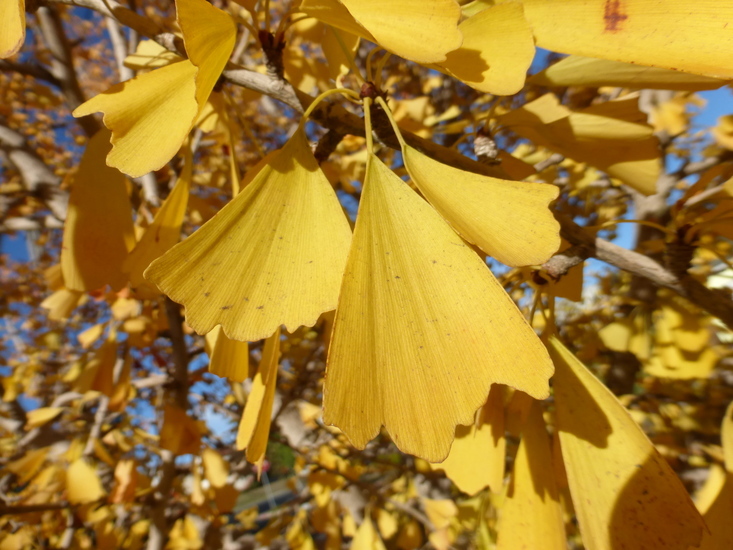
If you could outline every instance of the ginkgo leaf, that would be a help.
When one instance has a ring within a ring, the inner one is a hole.
[[[258,465],[258,472],[264,460],[269,434],[277,377],[280,352],[280,329],[278,328],[265,342],[259,369],[253,380],[252,388],[248,397],[238,431],[236,441],[236,449],[241,450],[246,449],[246,457],[250,463]]]
[[[232,201],[196,232],[150,265],[144,275],[173,300],[186,306],[186,320],[199,334],[205,334],[219,323],[230,338],[242,341],[255,341],[270,335],[283,323],[291,332],[301,325],[312,326],[320,314],[336,307],[340,283],[351,238],[350,228],[333,189],[319,168],[309,148],[304,131],[301,126],[284,147]]]
[[[223,458],[220,453],[210,448],[205,448],[202,452],[202,461],[206,478],[213,487],[218,488],[223,487],[226,483],[229,472],[229,466]]]
[[[357,531],[351,543],[350,550],[387,550],[372,522],[370,518],[366,516]]]
[[[82,117],[99,111],[104,113],[103,122],[112,132],[112,150],[107,157],[107,164],[133,177],[138,177],[162,167],[176,154],[189,131],[197,114],[195,76],[198,70],[188,59],[162,67],[150,73],[140,74],[132,79],[115,85],[81,105],[72,113],[76,117]]]
[[[49,452],[49,447],[45,447],[38,449],[31,449],[27,451],[20,457],[14,460],[5,463],[4,468],[7,472],[11,472],[19,477],[17,483],[22,486],[29,482],[39,471],[45,462]]]
[[[303,0],[300,10],[330,25],[374,42],[395,54],[420,63],[435,63],[445,60],[447,53],[460,48],[463,37],[458,29],[458,21],[461,14],[459,4],[453,0],[433,0],[428,3],[421,0],[401,0],[397,2],[385,0]]]
[[[249,350],[248,343],[230,339],[224,333],[219,325],[206,335],[207,352],[210,358],[209,365],[209,372],[218,376],[225,377],[237,382],[241,382],[250,377]]]
[[[556,96],[552,94],[547,94],[499,117],[501,125],[540,146],[581,162],[586,162],[606,172],[612,177],[618,178],[640,192],[648,195],[654,193],[661,168],[659,145],[650,125],[638,122],[637,116],[641,115],[636,101],[620,100],[607,102],[600,106],[592,106],[583,110],[573,111],[560,104]]]
[[[141,40],[138,44],[134,53],[126,57],[124,61],[125,66],[134,70],[156,69],[185,59],[165,48],[153,40]]]
[[[709,531],[704,533],[702,541],[699,548],[703,550],[723,550],[733,547],[733,524],[730,520],[730,512],[733,508],[733,402],[727,407],[721,428],[721,440],[723,447],[725,464],[723,468],[716,464],[711,465],[708,479],[703,487],[696,496],[695,501],[697,507],[704,519]]]
[[[71,463],[66,471],[66,489],[68,501],[72,504],[84,504],[97,501],[106,495],[95,468],[89,464],[85,458],[79,458]]]
[[[26,429],[32,429],[43,425],[55,419],[63,412],[64,408],[62,407],[44,407],[35,409],[26,413]]]
[[[325,57],[328,64],[328,69],[330,77],[335,80],[347,73],[350,68],[350,64],[348,54],[353,59],[360,43],[360,36],[323,24],[323,34],[320,42]]]
[[[479,91],[501,95],[509,95],[517,93],[524,85],[526,73],[530,66],[535,52],[534,40],[529,24],[525,18],[521,2],[514,0],[510,0],[482,11],[462,22],[458,27],[463,36],[463,42],[460,48],[448,53],[446,59],[438,64],[441,69]]]
[[[116,291],[126,284],[127,278],[123,272],[122,265],[129,251],[134,245],[134,232],[131,206],[126,189],[125,176],[117,170],[106,165],[105,157],[110,150],[109,131],[103,129],[90,139],[78,169],[72,180],[67,217],[65,223],[61,257],[61,264],[65,285],[70,290],[89,291],[98,289],[108,284]]]
[[[200,109],[204,106],[209,96],[227,63],[235,45],[237,30],[235,23],[229,14],[213,6],[205,0],[176,0],[177,19],[181,28],[186,52],[192,64],[198,68],[195,79],[196,85],[196,99]]]
[[[529,84],[548,87],[587,86],[591,87],[614,86],[638,89],[654,89],[692,91],[712,90],[726,85],[727,81],[695,74],[668,69],[641,65],[606,59],[593,58],[573,55],[561,60],[526,80]]]
[[[533,30],[537,46],[557,52],[608,59],[677,70],[719,78],[733,78],[733,69],[729,54],[733,49],[733,4],[716,0],[697,0],[692,8],[688,0],[667,0],[661,3],[654,0],[523,0],[525,13]]]
[[[380,46],[401,56],[420,63],[433,63],[445,60],[447,53],[460,48],[463,36],[458,28],[458,22],[461,15],[460,7],[455,0],[432,0],[428,2],[421,0],[341,0],[342,4],[347,8],[356,21],[369,31]]]
[[[25,0],[3,0],[0,4],[0,58],[5,58],[13,55],[18,52],[22,45],[25,37]]]
[[[114,468],[114,487],[110,496],[110,502],[114,503],[133,502],[139,479],[139,475],[137,471],[137,465],[135,461],[131,459],[121,459],[116,464]]]
[[[41,307],[48,310],[48,317],[52,320],[62,320],[68,318],[71,313],[79,304],[83,297],[83,292],[61,288],[46,298],[40,303]]]
[[[81,105],[73,113],[76,118],[100,111],[104,113],[103,122],[112,132],[112,150],[106,159],[108,164],[135,178],[161,168],[175,155],[205,104],[233,49],[236,36],[236,27],[230,16],[203,0],[179,0],[176,4],[178,20],[183,32],[184,42],[189,59],[162,67],[152,72],[139,75],[129,81],[118,84]]]
[[[522,430],[522,439],[516,455],[512,477],[497,528],[498,533],[497,550],[518,550],[538,548],[545,550],[565,550],[567,546],[560,495],[551,465],[553,461],[549,438],[542,415],[542,407],[534,400]]]
[[[584,545],[590,550],[604,550],[610,548],[685,548],[697,546],[701,540],[704,523],[679,479],[615,396],[597,379],[553,336],[549,342],[549,349],[555,363],[556,371],[553,384],[560,443],[574,506],[577,514]]]
[[[535,265],[542,264],[554,254],[560,245],[559,226],[547,205],[559,195],[559,189],[553,185],[502,180],[460,170],[434,160],[406,145],[403,152],[405,165],[414,182],[426,198],[462,237],[496,259],[510,266]]]
[[[504,435],[504,417],[503,388],[499,385],[493,385],[487,401],[478,414],[477,422],[469,426],[457,426],[455,438],[448,456],[442,463],[430,465],[435,470],[443,470],[448,478],[463,492],[472,495],[488,487],[494,492],[499,492],[503,484],[506,457],[505,455],[506,441]]]
[[[721,428],[721,436],[724,453],[725,466],[728,472],[733,473],[733,402],[727,407]]]
[[[433,208],[372,154],[369,158],[353,243],[343,282],[328,359],[327,376],[324,389],[324,422],[338,426],[360,450],[384,426],[400,449],[436,463],[446,459],[457,424],[471,425],[476,411],[487,399],[491,383],[504,383],[542,399],[548,394],[547,380],[553,371],[544,347],[482,260],[467,246]]]
[[[295,521],[291,522],[290,526],[286,532],[285,539],[287,541],[289,550],[316,550],[316,546],[308,530],[304,527],[302,518]]]
[[[159,443],[161,448],[169,450],[176,455],[192,453],[198,453],[201,439],[201,430],[196,420],[187,414],[185,410],[175,405],[165,405],[163,412],[163,425],[161,429]]]
[[[701,544],[695,548],[702,550],[726,550],[733,547],[733,523],[730,516],[733,509],[733,474],[714,463],[710,469],[708,478],[696,498],[696,504],[709,530],[704,532]]]
[[[170,193],[156,214],[154,220],[146,229],[136,246],[129,254],[124,263],[123,268],[129,275],[131,287],[140,298],[152,299],[159,295],[159,290],[142,276],[144,272],[152,261],[160,257],[180,240],[182,223],[185,215],[191,188],[192,158],[187,153],[182,172]]]
[[[341,29],[357,36],[376,42],[376,39],[362,25],[357,22],[347,8],[338,0],[301,0],[300,9],[306,14],[336,28]]]

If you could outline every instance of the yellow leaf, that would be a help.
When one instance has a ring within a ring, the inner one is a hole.
[[[418,196],[411,188],[373,156],[369,157],[354,239],[344,277],[329,353],[324,395],[324,423],[338,426],[357,448],[363,448],[384,426],[400,449],[433,462],[445,460],[458,424],[471,425],[476,411],[487,399],[491,383],[502,383],[521,389],[538,398],[547,397],[552,365],[543,346],[484,262],[455,233],[433,208]]]
[[[110,503],[130,503],[134,501],[135,493],[138,483],[138,478],[137,465],[135,461],[131,459],[121,459],[116,465],[114,469],[114,487],[110,496]]]
[[[143,274],[152,261],[160,257],[180,240],[181,230],[191,189],[192,157],[188,148],[182,172],[172,190],[156,214],[154,220],[146,229],[140,240],[124,262],[123,269],[129,274],[130,284],[135,293],[142,298],[152,299],[159,295],[158,289],[144,278]]]
[[[321,45],[323,52],[328,64],[329,75],[331,79],[336,80],[349,72],[350,66],[348,55],[353,59],[356,54],[360,41],[359,36],[339,29],[335,29],[328,25],[322,24],[323,30]]]
[[[165,405],[163,413],[163,425],[161,429],[159,443],[161,448],[168,450],[177,455],[190,453],[197,454],[200,446],[201,432],[197,422],[186,413],[186,411],[174,405]]]
[[[346,7],[338,0],[302,0],[300,8],[306,14],[334,27],[375,42],[376,40],[364,27],[357,22]]]
[[[253,380],[252,388],[248,397],[238,431],[236,441],[237,450],[246,450],[246,457],[249,462],[260,466],[264,460],[270,428],[277,377],[280,352],[280,328],[266,340],[259,369]]]
[[[39,471],[44,464],[49,451],[48,447],[37,449],[32,449],[25,452],[21,457],[6,463],[4,469],[18,476],[18,486],[24,485],[32,479]]]
[[[97,501],[106,495],[94,467],[89,464],[85,458],[79,458],[70,464],[66,472],[66,489],[68,501],[72,504],[84,504]]]
[[[237,28],[232,18],[225,12],[216,8],[204,0],[176,0],[177,19],[182,31],[185,48],[190,61],[198,70],[195,77],[196,87],[196,99],[199,109],[203,109],[209,96],[220,76],[233,50],[236,40]]]
[[[562,53],[581,55],[677,70],[719,78],[733,78],[733,67],[730,62],[729,52],[733,50],[733,27],[729,24],[733,19],[733,4],[716,0],[698,0],[692,6],[688,0],[667,0],[662,3],[651,0],[523,0],[526,15],[531,25],[539,47]]]
[[[196,525],[190,515],[187,515],[180,519],[176,520],[168,535],[169,539],[165,547],[168,550],[198,550],[204,547]]]
[[[351,543],[350,550],[386,550],[386,549],[370,518],[367,515],[357,531]]]
[[[292,522],[286,533],[285,538],[291,550],[316,550],[315,544],[310,534],[305,528],[301,520],[297,520]]]
[[[133,177],[138,177],[162,167],[176,154],[194,122],[198,109],[194,79],[198,69],[188,60],[168,65],[149,73],[141,74],[130,80],[116,85],[84,103],[73,112],[74,116],[79,117],[98,112],[104,113],[103,122],[112,132],[112,150],[107,157],[107,164]]]
[[[134,235],[131,205],[128,198],[124,175],[117,170],[105,165],[105,157],[110,150],[110,133],[103,129],[90,139],[78,169],[72,180],[67,218],[65,223],[61,257],[61,264],[65,285],[70,290],[86,291],[95,290],[108,284],[116,291],[126,284],[127,279],[122,270],[122,264],[128,252],[134,245]]]
[[[97,341],[104,331],[105,325],[101,323],[98,323],[83,331],[77,334],[77,339],[79,343],[83,349],[88,349]]]
[[[538,402],[533,401],[522,431],[522,439],[515,459],[512,477],[504,504],[501,509],[498,531],[497,550],[517,550],[539,548],[546,550],[565,550],[567,546],[560,496],[552,467],[552,453],[548,436],[542,414],[542,409]]]
[[[733,402],[730,403],[726,410],[721,429],[721,436],[724,454],[725,467],[728,472],[733,473]]]
[[[459,48],[463,40],[457,24],[461,14],[460,7],[455,0],[432,0],[428,2],[421,0],[341,0],[342,4],[347,8],[356,21],[369,31],[380,46],[401,56],[420,63],[433,63],[445,60],[447,53]]]
[[[556,366],[554,389],[560,443],[572,497],[585,547],[591,550],[626,547],[633,548],[685,548],[698,545],[705,526],[679,479],[615,396],[588,371],[556,338],[552,337],[549,342],[549,349]]]
[[[227,337],[242,341],[255,341],[271,335],[282,323],[292,332],[300,325],[312,326],[320,314],[336,307],[340,283],[351,238],[350,229],[334,191],[319,168],[309,148],[302,126],[267,167],[262,168],[253,181],[213,218],[192,235],[152,263],[144,275],[175,301],[186,305],[186,320],[199,334],[204,334],[220,323]]]
[[[0,58],[6,58],[11,56],[18,52],[22,45],[25,37],[25,0],[3,0],[0,4]]]
[[[691,114],[687,112],[687,104],[689,100],[683,95],[679,95],[670,100],[655,106],[651,112],[650,121],[656,132],[665,131],[672,136],[682,134],[687,128]]]
[[[452,518],[456,517],[458,513],[458,509],[455,503],[449,499],[439,499],[441,500],[423,498],[422,503],[426,514],[435,528],[439,530],[449,526]]]
[[[731,522],[731,510],[733,510],[733,475],[714,463],[710,469],[709,477],[697,497],[696,504],[702,515],[709,530],[703,533],[702,543],[697,547],[701,550],[725,550],[733,548],[733,522]]]
[[[79,117],[100,111],[104,113],[103,122],[112,132],[112,149],[107,158],[108,164],[135,178],[161,168],[175,155],[205,104],[233,49],[237,29],[230,16],[203,0],[182,0],[176,3],[179,23],[183,31],[184,41],[189,59],[168,65],[149,73],[141,74],[126,82],[118,84],[86,102],[74,111],[74,116]]]
[[[649,125],[640,123],[638,119],[640,113],[635,101],[621,100],[604,103],[602,108],[595,105],[580,111],[572,111],[559,103],[557,97],[552,94],[547,94],[499,117],[500,123],[514,132],[538,145],[580,162],[586,162],[606,172],[612,177],[619,178],[635,189],[647,195],[656,192],[656,184],[661,168],[658,141]]]
[[[504,437],[504,407],[502,386],[494,385],[491,389],[488,400],[478,414],[478,421],[470,426],[457,426],[455,439],[447,459],[439,464],[431,464],[433,470],[443,470],[448,478],[463,492],[472,495],[488,487],[494,492],[500,492],[503,485],[506,441]]]
[[[640,89],[654,89],[692,91],[710,90],[722,87],[727,81],[679,71],[655,67],[651,67],[618,61],[572,55],[562,60],[528,79],[528,84],[551,87],[584,86],[592,87],[613,86]]]
[[[523,87],[527,71],[531,64],[535,50],[534,41],[530,27],[525,17],[521,2],[514,0],[510,0],[486,9],[463,21],[458,27],[463,36],[463,42],[461,47],[447,54],[446,60],[437,64],[441,69],[479,91],[501,95],[509,95],[517,93]]]
[[[544,263],[555,253],[560,245],[559,225],[547,205],[559,195],[559,189],[553,185],[502,180],[460,170],[434,160],[406,145],[403,152],[405,165],[412,179],[425,197],[465,240],[478,246],[489,255],[510,266],[537,265]]]
[[[227,463],[223,458],[220,453],[210,448],[205,448],[202,453],[202,459],[205,475],[212,487],[219,488],[223,487],[226,483],[229,472],[229,467]]]
[[[422,548],[424,541],[423,533],[420,524],[414,520],[408,520],[402,527],[395,543],[397,547],[402,550],[412,550],[415,548]]]
[[[383,539],[390,539],[397,533],[398,527],[398,519],[394,513],[384,508],[376,510],[377,521],[376,519],[378,531]]]
[[[26,413],[26,429],[32,429],[43,425],[55,419],[63,412],[64,408],[62,407],[43,407],[30,411]]]
[[[107,157],[107,164],[133,177],[138,177],[162,167],[176,154],[191,127],[198,112],[198,106],[195,100],[195,76],[198,70],[188,59],[168,65],[149,73],[141,74],[130,80],[116,85],[84,103],[73,112],[74,116],[79,117],[98,112],[104,113],[103,122],[112,132],[112,150]]]
[[[168,65],[183,60],[183,58],[165,48],[153,40],[143,40],[138,43],[135,53],[126,57],[124,61],[124,65],[129,68],[136,70],[153,69]]]
[[[249,348],[247,343],[230,339],[225,335],[219,325],[206,335],[207,351],[210,357],[209,366],[209,372],[218,376],[225,377],[237,382],[241,382],[250,377]]]

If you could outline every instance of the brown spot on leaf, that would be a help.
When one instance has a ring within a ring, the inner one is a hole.
[[[623,10],[623,5],[621,0],[606,0],[604,8],[604,14],[605,32],[616,32],[621,31],[621,24],[628,19],[628,15],[625,14]]]

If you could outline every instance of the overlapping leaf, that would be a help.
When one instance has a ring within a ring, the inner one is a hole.
[[[699,545],[705,527],[683,485],[615,396],[597,379],[553,336],[548,344],[556,369],[553,386],[557,411],[557,427],[567,476],[585,547],[591,550],[626,547],[633,548],[677,548],[681,550]]]
[[[667,0],[663,3],[652,0],[523,0],[526,15],[532,27],[538,46],[553,51],[678,70],[718,78],[733,78],[733,66],[728,52],[733,51],[733,4],[716,0],[698,0],[692,4],[687,0]]]
[[[363,448],[384,426],[400,449],[436,462],[446,458],[457,424],[472,424],[475,412],[487,399],[491,383],[502,383],[519,388],[538,398],[546,397],[552,368],[541,343],[481,259],[459,237],[434,210],[373,155],[369,159],[353,244],[346,269],[330,348],[324,397],[324,421],[342,429],[357,448]]]
[[[560,104],[555,95],[547,94],[500,117],[500,123],[514,132],[538,145],[573,159],[590,164],[621,180],[640,192],[648,195],[656,192],[656,184],[661,168],[659,145],[651,127],[640,122],[639,112],[635,101],[623,100],[609,102],[582,110],[573,111]]]
[[[516,266],[542,264],[557,251],[560,244],[559,225],[548,208],[548,204],[558,196],[559,191],[555,186],[502,180],[464,171],[436,161],[406,145],[403,152],[405,165],[412,179],[426,198],[454,228],[467,241],[480,247],[483,251],[507,265]]]
[[[264,460],[268,440],[278,372],[280,352],[280,329],[266,340],[259,368],[253,380],[252,386],[237,433],[236,446],[237,450],[246,450],[247,461],[261,467]]]
[[[0,5],[0,58],[4,58],[12,56],[19,50],[23,43],[25,36],[25,0],[4,0]]]
[[[498,532],[497,550],[519,550],[535,548],[550,550],[563,550],[567,548],[567,544],[559,493],[552,466],[552,453],[541,407],[538,402],[533,402],[522,431],[522,439],[515,459],[513,472],[505,503],[501,510]]]
[[[482,11],[462,22],[458,27],[463,36],[463,42],[460,48],[448,53],[446,59],[436,64],[444,71],[480,91],[502,95],[510,95],[516,93],[522,88],[535,51],[534,41],[529,24],[525,18],[521,2],[514,0],[510,0]]]
[[[724,80],[657,67],[653,67],[606,59],[593,58],[573,55],[562,60],[528,79],[528,83],[535,85],[564,87],[569,86],[615,86],[639,89],[651,89],[697,91],[717,89],[727,84]]]
[[[462,35],[458,28],[458,22],[461,13],[458,3],[454,0],[434,0],[427,2],[420,0],[340,0],[304,0],[301,5],[302,10],[326,23],[356,35],[369,39],[395,54],[420,63],[435,63],[445,60],[448,53],[460,47],[462,42]]]
[[[301,126],[286,145],[229,204],[191,236],[151,264],[144,275],[175,301],[186,305],[186,320],[198,332],[204,335],[220,323],[227,337],[242,341],[254,341],[269,336],[283,323],[291,331],[302,325],[313,325],[321,313],[335,308],[351,236],[350,228],[333,190],[318,166],[309,148],[304,131]]]
[[[206,340],[207,352],[209,355],[209,371],[217,376],[226,377],[234,381],[241,382],[250,377],[249,352],[249,347],[247,343],[229,339],[224,333],[220,327],[216,327],[206,335]]]
[[[122,267],[129,250],[134,246],[134,234],[131,205],[127,193],[124,175],[117,170],[106,165],[105,158],[110,149],[109,139],[110,133],[106,130],[102,130],[89,140],[77,172],[73,177],[61,255],[61,264],[65,285],[69,290],[86,291],[99,289],[108,284],[117,291],[128,282]]]
[[[107,159],[108,164],[134,177],[159,169],[175,155],[216,83],[234,47],[236,28],[230,16],[214,7],[204,0],[179,0],[176,4],[179,23],[183,31],[186,51],[190,59],[168,65],[114,86],[105,92],[89,100],[74,111],[74,116],[80,117],[100,111],[104,113],[104,123],[111,131],[113,148]]]
[[[463,492],[472,495],[488,487],[494,492],[499,492],[503,484],[504,472],[506,457],[505,453],[506,443],[504,436],[504,393],[501,385],[493,385],[487,402],[478,413],[477,421],[470,426],[457,426],[456,435],[448,456],[442,463],[430,465],[434,470],[443,470],[448,478]]]

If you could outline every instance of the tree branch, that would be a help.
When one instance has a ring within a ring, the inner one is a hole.
[[[52,57],[51,73],[56,79],[71,111],[83,103],[85,99],[78,82],[73,64],[73,59],[70,45],[64,32],[62,22],[54,7],[40,7],[36,13],[40,26],[41,33]],[[91,137],[99,130],[100,126],[96,119],[91,115],[77,119],[87,136]]]
[[[591,256],[633,274],[647,279],[656,285],[673,290],[707,312],[717,317],[733,330],[733,301],[722,291],[708,288],[689,275],[678,277],[650,258],[641,254],[624,248],[591,234],[570,220],[560,218],[562,236],[576,246],[562,253],[563,258],[548,261],[548,271],[558,275],[562,273],[561,265],[569,269]]]

